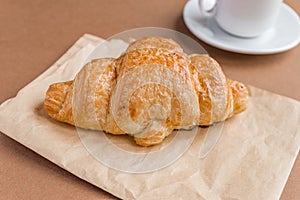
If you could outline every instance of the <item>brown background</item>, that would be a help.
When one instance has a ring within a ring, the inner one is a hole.
[[[182,10],[186,1],[182,0],[163,1],[159,0],[66,0],[0,0],[0,103],[16,95],[17,91],[30,82],[57,60],[77,39],[85,33],[90,33],[105,38],[122,31],[132,28],[150,26],[170,28],[187,34],[193,37],[184,24],[182,17]],[[1,133],[0,134],[0,199],[117,199],[100,189],[91,185],[67,172]],[[217,49],[199,41],[211,55],[220,62],[226,74],[231,78],[296,99],[300,102],[300,45],[284,53],[261,56],[254,56],[231,53]],[[299,155],[280,199],[285,200],[300,200],[300,160]],[[285,3],[289,4],[299,15],[300,11],[300,0],[286,0]]]

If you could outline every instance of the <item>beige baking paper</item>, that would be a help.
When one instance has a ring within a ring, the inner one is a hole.
[[[106,167],[89,154],[83,145],[74,127],[54,121],[48,117],[43,109],[43,98],[50,83],[73,79],[80,68],[82,63],[95,47],[104,40],[91,35],[84,35],[52,66],[35,80],[18,92],[17,96],[1,104],[0,111],[0,131],[19,142],[68,171],[81,178],[122,199],[188,199],[247,199],[251,200],[256,199],[272,200],[279,199],[298,153],[300,144],[300,102],[259,89],[249,86],[251,94],[248,110],[226,121],[223,128],[223,132],[216,146],[205,159],[199,159],[199,151],[205,137],[206,132],[203,128],[197,135],[191,147],[175,162],[169,166],[153,172],[141,174],[135,174],[122,172]],[[126,143],[125,138],[125,148],[135,148],[133,142]],[[114,136],[114,140],[124,140],[123,137]]]

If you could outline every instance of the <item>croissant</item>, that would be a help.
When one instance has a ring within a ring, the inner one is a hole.
[[[138,145],[148,146],[160,143],[175,129],[189,129],[195,126],[207,126],[226,119],[245,110],[247,106],[248,90],[242,83],[226,78],[219,64],[212,58],[205,54],[198,54],[186,55],[178,43],[170,39],[158,37],[147,37],[130,44],[125,52],[118,58],[104,58],[93,60],[85,65],[72,81],[56,83],[49,86],[44,102],[44,107],[49,116],[53,119],[87,129],[100,130],[113,134],[131,134]]]

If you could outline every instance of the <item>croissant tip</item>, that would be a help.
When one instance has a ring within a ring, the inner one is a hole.
[[[59,112],[62,107],[65,97],[67,89],[70,85],[72,83],[70,80],[69,82],[55,83],[50,85],[47,91],[46,92],[46,96],[44,102],[44,108],[47,113],[51,116],[52,116]]]
[[[247,108],[249,92],[247,87],[242,83],[237,81],[232,81],[232,82],[231,86],[234,100],[234,114],[237,114],[242,112],[246,110]]]

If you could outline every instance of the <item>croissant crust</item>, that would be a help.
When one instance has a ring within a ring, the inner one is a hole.
[[[227,79],[217,61],[205,54],[198,54],[186,55],[178,43],[170,39],[158,37],[147,37],[130,44],[125,52],[118,59],[108,58],[96,59],[86,64],[76,76],[74,80],[65,82],[55,83],[49,86],[44,102],[44,107],[49,116],[53,119],[87,129],[100,130],[113,134],[129,134],[133,136],[136,143],[142,146],[148,146],[160,143],[175,129],[187,129],[198,125],[207,126],[219,121],[223,121],[243,111],[247,108],[248,91],[244,84],[233,80]]]

